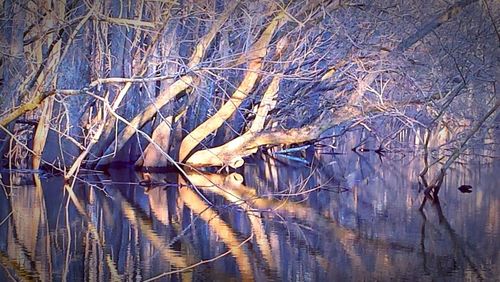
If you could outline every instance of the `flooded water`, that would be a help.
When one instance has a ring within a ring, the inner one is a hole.
[[[341,155],[313,153],[300,161],[262,156],[246,165],[239,172],[205,174],[190,172],[183,176],[175,173],[161,174],[147,174],[126,170],[111,170],[109,176],[89,172],[82,174],[72,189],[58,177],[39,177],[18,173],[2,174],[3,190],[0,197],[0,280],[63,280],[67,281],[152,280],[296,281],[401,280],[417,281],[496,280],[500,277],[499,249],[500,227],[500,165],[498,161],[485,163],[481,156],[455,166],[449,172],[440,193],[440,204],[428,204],[422,212],[418,210],[422,197],[417,177],[422,165],[421,156],[390,154],[383,158],[372,152],[356,154],[350,151]],[[465,184],[472,186],[472,193],[462,193],[456,188]]]

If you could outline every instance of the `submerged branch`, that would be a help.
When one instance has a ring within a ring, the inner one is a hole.
[[[439,171],[438,175],[429,183],[426,180],[426,174],[428,171],[429,166],[427,162],[427,155],[425,157],[425,166],[423,170],[420,174],[420,176],[423,181],[424,186],[426,187],[425,194],[426,197],[430,197],[430,193],[433,192],[433,198],[430,199],[437,199],[442,183],[443,183],[446,172],[449,168],[460,156],[467,147],[469,141],[483,126],[486,121],[493,115],[498,115],[497,111],[500,106],[500,101],[496,101],[492,107],[476,124],[466,136],[465,136],[460,144],[453,152],[442,166]],[[427,153],[427,148],[429,137],[426,137],[425,152]],[[424,197],[424,201],[419,209],[422,209],[425,203],[426,199]],[[429,132],[428,136],[431,134]]]

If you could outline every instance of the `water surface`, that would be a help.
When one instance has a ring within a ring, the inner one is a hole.
[[[67,281],[120,279],[125,280],[227,280],[326,281],[365,280],[494,280],[500,277],[499,255],[500,221],[499,161],[484,163],[480,156],[454,166],[449,172],[440,193],[440,204],[428,204],[421,213],[418,208],[423,198],[417,177],[422,165],[421,156],[390,154],[383,158],[372,152],[359,154],[349,152],[341,155],[309,153],[304,162],[260,156],[237,172],[203,173],[189,172],[184,176],[175,173],[147,174],[126,170],[111,170],[109,175],[88,172],[79,176],[73,188],[64,185],[62,178],[45,176],[37,177],[21,173],[2,174],[3,190],[0,194],[0,280],[63,280]],[[473,186],[472,193],[462,193],[456,188],[465,184]],[[151,185],[145,186],[144,179],[150,180]]]

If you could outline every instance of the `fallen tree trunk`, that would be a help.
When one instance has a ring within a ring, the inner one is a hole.
[[[354,108],[344,108],[345,114],[335,116],[331,113],[325,114],[319,117],[313,124],[299,128],[287,129],[277,129],[266,131],[255,132],[251,130],[221,146],[195,152],[186,162],[186,164],[197,167],[212,166],[223,166],[227,165],[234,168],[241,167],[244,163],[243,158],[255,153],[260,146],[269,145],[290,145],[314,140],[319,138],[322,133],[331,128],[342,123],[354,120],[362,114],[360,111]],[[376,107],[372,107],[370,111],[374,112],[380,109]],[[368,112],[365,110],[364,115]]]

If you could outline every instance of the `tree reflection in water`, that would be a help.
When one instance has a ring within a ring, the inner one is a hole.
[[[308,156],[309,165],[263,156],[264,160],[254,161],[238,172],[223,174],[188,171],[186,177],[175,174],[139,174],[133,171],[111,171],[111,177],[98,174],[82,175],[73,189],[63,185],[62,178],[42,178],[16,173],[2,175],[3,191],[0,198],[0,277],[27,280],[144,280],[160,278],[170,280],[331,280],[402,279],[417,280],[464,279],[493,279],[500,276],[497,244],[500,232],[498,179],[494,176],[500,164],[479,165],[472,162],[467,166],[455,166],[447,175],[439,198],[419,211],[422,193],[416,184],[423,164],[419,159],[404,158],[380,161],[376,154],[353,154]],[[456,189],[465,183],[473,185],[473,193],[462,194]]]

